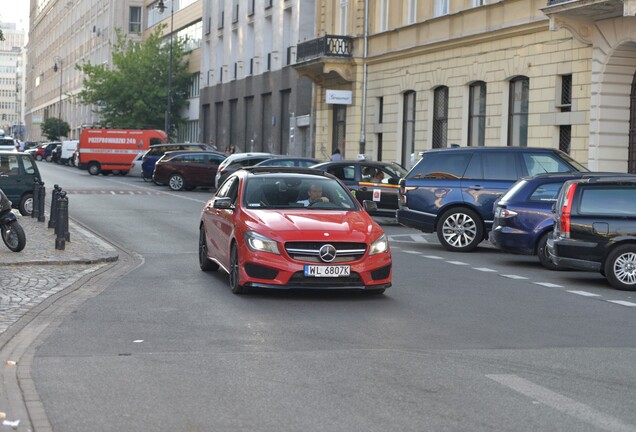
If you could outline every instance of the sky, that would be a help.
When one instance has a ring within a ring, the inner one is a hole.
[[[29,24],[29,0],[0,0],[0,20],[3,22],[13,22],[18,24],[18,28],[23,28],[27,29]]]

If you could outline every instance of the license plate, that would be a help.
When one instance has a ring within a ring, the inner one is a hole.
[[[350,274],[350,265],[331,265],[327,266],[309,265],[305,265],[304,270],[304,277],[348,277]]]

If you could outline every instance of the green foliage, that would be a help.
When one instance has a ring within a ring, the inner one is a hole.
[[[49,117],[40,125],[41,127],[42,135],[46,137],[50,141],[59,141],[61,137],[68,136],[69,130],[70,132],[70,127],[68,123],[56,117]]]
[[[89,63],[75,66],[84,73],[83,90],[79,93],[80,103],[98,106],[95,112],[100,114],[103,127],[165,129],[165,113],[167,108],[168,78],[170,67],[170,39],[164,41],[161,35],[164,27],[158,28],[142,42],[131,41],[117,29],[117,40],[112,49],[112,68],[104,64],[93,65]],[[188,92],[192,76],[189,72],[185,49],[186,40],[174,37],[172,47],[172,74],[171,93],[172,97],[171,114],[171,133],[183,120],[180,114],[187,103]]]

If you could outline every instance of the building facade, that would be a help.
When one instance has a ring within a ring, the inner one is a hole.
[[[25,139],[23,123],[23,111],[24,91],[23,72],[25,45],[25,31],[21,29],[14,23],[6,23],[2,22],[0,27],[4,36],[4,41],[0,41],[0,128],[7,134],[21,140]]]
[[[204,142],[213,143],[222,151],[232,145],[238,151],[261,151],[302,156],[313,155],[312,106],[312,82],[306,78],[299,77],[291,65],[296,61],[296,48],[299,42],[313,38],[316,6],[313,0],[220,0],[216,2],[203,2],[203,41],[201,57],[201,107],[200,116],[201,138]]]
[[[40,126],[43,121],[50,117],[59,117],[70,125],[69,138],[77,139],[82,128],[99,122],[99,114],[95,112],[96,107],[79,104],[77,94],[83,89],[83,73],[75,67],[86,62],[93,64],[108,64],[111,60],[111,46],[116,40],[116,29],[120,29],[134,40],[141,40],[143,9],[143,0],[30,0],[30,28],[28,48],[28,65],[26,69],[26,113],[25,118],[27,133],[31,140],[44,140]]]
[[[180,142],[199,142],[200,138],[199,115],[200,101],[199,103],[201,77],[200,73],[201,55],[201,46],[203,34],[202,23],[202,0],[166,0],[162,2],[163,12],[159,6],[160,2],[156,0],[146,0],[145,6],[147,19],[144,34],[149,34],[159,25],[163,26],[162,31],[166,43],[170,43],[170,37],[177,38],[183,38],[187,40],[186,47],[188,51],[189,70],[193,73],[192,82],[189,93],[188,108],[181,115],[186,120],[184,124],[178,125],[177,136],[170,140]]]
[[[408,167],[420,151],[455,144],[462,146],[531,146],[560,148],[595,170],[634,171],[634,71],[634,34],[636,27],[633,0],[581,1],[543,0],[403,0],[389,4],[389,0],[322,0],[317,3],[316,38],[299,45],[299,58],[294,66],[301,76],[309,77],[315,84],[316,148],[328,153],[339,147],[348,158],[357,156],[380,160],[394,160]],[[324,47],[322,51],[311,50],[311,44]]]

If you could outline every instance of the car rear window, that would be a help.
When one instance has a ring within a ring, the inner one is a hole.
[[[631,186],[617,186],[613,187],[587,187],[582,190],[579,206],[579,213],[584,214],[619,215],[626,216],[624,215],[636,216],[636,187]]]
[[[539,185],[533,192],[529,197],[529,201],[538,202],[554,202],[563,185],[563,182],[559,182],[555,183],[550,183]]]

